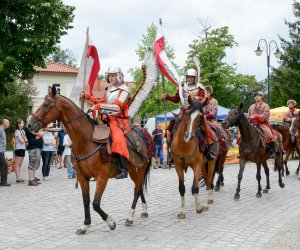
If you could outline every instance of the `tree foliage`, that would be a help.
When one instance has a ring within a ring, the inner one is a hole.
[[[158,79],[158,84],[154,88],[147,99],[139,110],[138,114],[141,118],[154,116],[164,112],[163,101],[162,103],[161,99],[163,92],[162,80],[161,75]],[[138,48],[136,49],[136,53],[138,57],[141,62],[143,61],[146,50],[153,49],[153,45],[156,37],[157,28],[153,23],[147,29],[146,35],[142,35],[141,43],[138,44]],[[129,70],[131,74],[135,83],[140,83],[142,82],[142,72],[140,68],[133,68]],[[176,87],[171,83],[166,80],[165,84],[166,88],[165,93],[176,94]],[[169,46],[167,42],[165,42],[165,50],[171,62],[174,58],[174,50]],[[168,102],[166,102],[166,110],[169,111],[177,108],[178,105]],[[133,92],[138,88],[139,84],[137,85]],[[178,68],[175,64],[174,66]]]
[[[300,3],[294,0],[293,7],[293,11],[296,18],[296,22],[289,22],[285,19],[285,23],[288,27],[289,31],[289,36],[290,40],[287,40],[281,37],[280,38],[283,51],[282,55],[280,59],[281,63],[280,67],[276,69],[274,67],[271,77],[271,101],[274,106],[281,106],[286,105],[287,100],[290,99],[299,100],[300,78]]]
[[[0,119],[6,118],[10,120],[11,124],[10,130],[7,131],[13,132],[15,127],[16,120],[21,117],[25,122],[27,117],[30,113],[33,105],[32,97],[36,94],[36,90],[31,82],[26,80],[18,80],[10,84],[6,84],[4,87],[6,91],[0,93]],[[5,92],[11,93],[8,95],[6,95]]]
[[[58,63],[71,66],[72,67],[76,67],[77,65],[77,61],[73,54],[71,50],[67,49],[62,49],[58,44],[55,48],[55,50],[52,54],[47,57],[46,62],[52,61]]]
[[[190,51],[188,52],[188,56],[186,69],[195,67],[192,57],[196,56],[200,62],[201,66],[201,83],[204,85],[209,85],[213,87],[214,91],[214,97],[218,100],[220,105],[227,107],[232,107],[237,105],[241,102],[246,102],[245,108],[247,108],[249,104],[247,101],[248,96],[253,94],[249,91],[253,91],[253,86],[259,87],[255,83],[255,77],[253,76],[240,74],[236,73],[236,68],[224,62],[226,55],[226,50],[238,45],[233,36],[229,32],[229,28],[225,26],[220,28],[213,29],[209,26],[202,26],[202,31],[199,36],[199,38],[195,40],[189,45]]]
[[[67,30],[71,28],[70,24],[74,18],[73,12],[75,8],[72,6],[65,6],[61,0],[1,0],[0,17],[0,91],[7,90],[3,85],[12,82],[17,78],[28,79],[35,73],[33,66],[44,66],[46,57],[55,51],[55,45],[59,43],[61,36],[67,34]]]

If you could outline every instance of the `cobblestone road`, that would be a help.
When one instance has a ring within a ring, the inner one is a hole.
[[[196,214],[193,196],[190,191],[192,183],[192,170],[188,171],[186,179],[186,200],[187,210],[186,219],[182,220],[177,219],[180,202],[177,177],[175,170],[151,170],[150,184],[146,198],[148,203],[149,219],[140,219],[141,207],[141,202],[137,206],[133,227],[125,227],[124,223],[129,211],[133,196],[133,183],[128,180],[110,180],[107,187],[102,200],[102,208],[116,220],[117,229],[111,232],[98,215],[91,208],[92,226],[86,234],[79,236],[75,234],[76,229],[83,223],[84,215],[80,187],[77,191],[74,187],[75,181],[67,179],[66,169],[51,168],[50,180],[37,187],[31,187],[26,184],[16,184],[14,174],[9,176],[10,187],[0,187],[0,249],[173,249],[300,249],[300,182],[294,173],[298,162],[292,160],[289,164],[291,175],[283,178],[286,187],[282,190],[278,185],[278,174],[270,170],[271,188],[269,193],[264,195],[259,199],[255,197],[257,190],[256,169],[252,163],[247,164],[242,183],[241,199],[235,202],[233,198],[237,181],[238,165],[227,165],[224,171],[225,185],[220,192],[214,192],[214,203],[209,207],[209,211],[200,214]],[[27,179],[27,164],[25,163],[22,171],[22,178]],[[94,192],[95,183],[91,181],[91,191]],[[204,199],[205,190],[201,189],[200,196]],[[263,173],[262,180],[263,188],[265,185],[265,179]]]

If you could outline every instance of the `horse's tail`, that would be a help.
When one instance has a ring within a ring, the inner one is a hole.
[[[149,159],[145,172],[144,179],[142,185],[143,191],[144,189],[146,193],[147,192],[148,184],[150,180],[150,172],[151,166],[151,162]]]

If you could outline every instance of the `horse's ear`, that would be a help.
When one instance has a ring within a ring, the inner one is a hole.
[[[239,106],[239,108],[241,111],[243,107],[243,103],[242,102]]]
[[[188,97],[188,102],[190,106],[193,104],[193,101],[190,95]]]
[[[51,93],[53,97],[55,97],[57,93],[56,87],[53,85],[52,84]]]

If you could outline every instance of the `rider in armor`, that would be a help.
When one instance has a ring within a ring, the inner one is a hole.
[[[270,109],[269,105],[263,101],[264,95],[262,91],[257,91],[259,92],[254,93],[255,103],[250,106],[248,111],[250,122],[255,125],[258,125],[261,129],[263,133],[266,140],[266,143],[269,145],[270,149],[270,158],[274,158],[275,156],[275,147],[276,135],[272,128],[269,124],[268,121],[269,121]]]
[[[126,138],[124,134],[130,131],[130,128],[128,122],[128,106],[130,97],[129,88],[124,84],[123,79],[123,74],[120,67],[116,67],[110,66],[108,70],[108,75],[107,80],[110,86],[106,90],[103,97],[99,100],[96,100],[96,98],[85,93],[84,97],[96,105],[91,107],[91,110],[99,110],[105,112],[108,116],[109,123],[111,132],[111,137],[112,141],[111,148],[112,152],[119,158],[121,172],[116,178],[118,179],[127,178],[128,174],[128,166],[129,152],[127,147]]]
[[[288,100],[287,103],[287,105],[289,109],[290,110],[286,112],[283,120],[286,125],[290,128],[292,123],[293,118],[295,118],[299,113],[300,112],[295,109],[296,104],[297,104],[295,100]],[[295,143],[295,132],[296,132],[294,128],[293,128],[290,130],[291,134],[292,143]]]
[[[186,73],[186,82],[183,86],[183,93],[182,93],[184,100],[183,109],[187,109],[189,105],[188,102],[188,97],[190,96],[194,99],[202,101],[206,98],[206,91],[204,86],[196,80],[197,78],[197,73],[195,69],[188,69]],[[206,142],[206,146],[205,153],[208,159],[209,160],[213,160],[214,158],[210,151],[210,147],[214,140],[214,137],[205,119],[204,118],[204,123],[203,128],[205,135]],[[167,100],[172,102],[175,103],[180,103],[179,89],[175,95],[176,96],[171,96],[167,94],[163,94],[162,99],[163,101]],[[175,119],[174,119],[170,121],[170,122],[167,129],[167,139],[169,144],[170,144],[172,132],[175,124]]]

